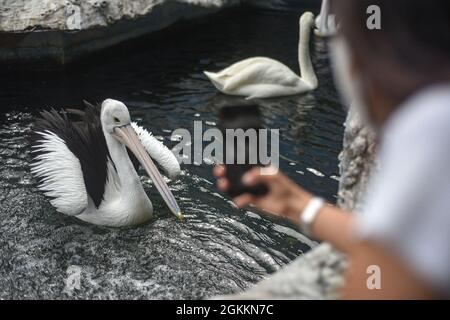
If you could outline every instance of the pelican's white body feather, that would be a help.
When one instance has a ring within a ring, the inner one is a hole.
[[[77,215],[84,211],[88,204],[88,197],[79,160],[68,148],[63,140],[55,134],[51,132],[41,132],[42,139],[40,144],[33,146],[33,151],[44,151],[35,158],[35,162],[31,164],[31,171],[35,176],[44,178],[38,187],[47,196],[51,198],[50,203],[60,212],[69,215]]]

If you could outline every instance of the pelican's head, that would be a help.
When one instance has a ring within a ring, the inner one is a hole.
[[[129,149],[134,154],[146,171],[154,183],[166,203],[170,209],[178,218],[182,219],[183,217],[179,207],[174,197],[153,161],[146,150],[131,124],[131,118],[127,107],[122,102],[111,99],[107,99],[103,101],[101,108],[101,122],[104,133],[111,136]],[[123,154],[127,156],[129,156],[125,153]]]
[[[131,118],[127,107],[122,102],[115,100],[111,99],[107,99],[103,101],[101,111],[101,120],[103,129],[109,134],[113,134],[116,127],[126,126],[131,124]]]

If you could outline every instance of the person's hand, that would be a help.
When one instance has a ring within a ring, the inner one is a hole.
[[[271,214],[289,219],[295,223],[298,223],[299,216],[312,196],[312,195],[304,190],[276,169],[276,173],[269,175],[265,175],[261,174],[262,168],[256,167],[244,175],[242,179],[243,184],[250,186],[254,186],[260,184],[266,185],[269,191],[264,197],[258,197],[247,193],[234,198],[233,201],[238,208],[243,208],[249,205],[255,206]],[[217,185],[218,189],[225,192],[229,189],[229,182],[226,178],[226,170],[224,166],[218,166],[214,168],[214,175],[218,178]]]

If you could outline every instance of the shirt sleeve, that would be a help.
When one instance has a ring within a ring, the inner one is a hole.
[[[403,119],[384,138],[380,154],[380,166],[367,193],[364,209],[358,217],[359,221],[358,235],[364,239],[374,241],[385,246],[404,261],[418,277],[446,295],[450,295],[450,115],[448,105],[444,112],[417,112],[416,116]]]

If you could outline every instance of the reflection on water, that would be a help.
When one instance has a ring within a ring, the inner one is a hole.
[[[177,143],[170,139],[171,131],[177,128],[193,129],[193,120],[204,120],[204,130],[217,123],[217,109],[226,97],[217,93],[203,75],[202,70],[218,70],[238,60],[257,55],[270,56],[297,70],[298,13],[233,13],[233,14],[161,37],[151,37],[110,50],[86,64],[80,64],[63,73],[29,74],[9,74],[0,97],[1,112],[0,122],[0,298],[56,298],[60,297],[99,298],[199,298],[234,292],[247,288],[309,249],[313,243],[284,222],[233,208],[230,202],[215,189],[210,165],[184,166],[181,178],[170,185],[187,219],[182,224],[172,216],[146,176],[141,178],[155,206],[156,218],[143,226],[115,229],[94,226],[57,213],[36,189],[36,183],[29,174],[30,147],[28,141],[32,122],[39,109],[51,107],[80,106],[82,99],[100,101],[107,97],[123,100],[129,107],[133,117],[171,147]],[[344,114],[335,94],[323,40],[314,38],[312,55],[320,83],[319,90],[305,95],[260,101],[265,127],[281,129],[281,168],[294,180],[331,201],[335,201],[338,174],[337,157],[341,148]]]

